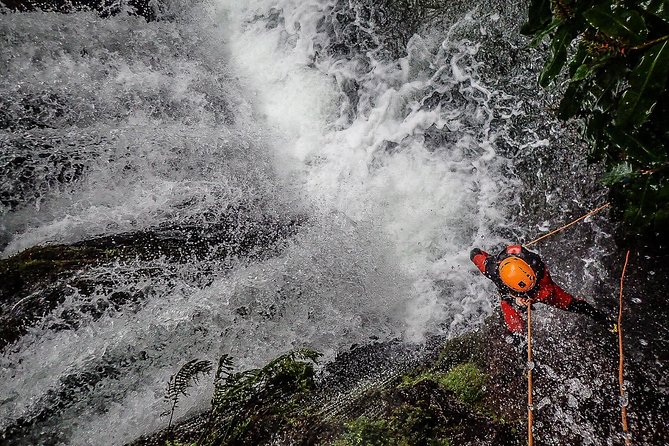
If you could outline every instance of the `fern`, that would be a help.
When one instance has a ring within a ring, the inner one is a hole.
[[[213,444],[217,445],[236,444],[253,428],[257,419],[266,417],[278,419],[295,408],[297,404],[314,386],[314,364],[321,355],[313,350],[301,349],[289,352],[275,359],[262,368],[233,373],[232,360],[228,355],[223,355],[220,359],[214,382],[214,390],[210,415],[207,425],[197,444]]]
[[[171,408],[160,415],[165,416],[169,415],[168,432],[170,432],[173,417],[181,395],[188,396],[188,389],[198,383],[198,379],[200,375],[206,375],[210,373],[212,369],[212,363],[207,360],[200,360],[194,359],[184,364],[177,373],[171,376],[167,387],[165,399],[169,402]]]
[[[223,388],[223,384],[228,377],[230,376],[233,369],[233,360],[229,355],[225,354],[220,357],[214,380],[214,390],[211,403],[213,409],[218,406],[224,397]]]
[[[314,387],[314,365],[322,354],[308,349],[299,349],[284,354],[273,360],[262,368],[235,372],[232,358],[226,354],[220,357],[214,378],[214,388],[209,416],[196,443],[197,445],[217,446],[233,444],[243,444],[251,429],[260,429],[266,433],[272,433],[300,404]],[[212,362],[205,360],[192,360],[183,365],[176,374],[171,376],[168,384],[165,398],[171,406],[161,416],[170,416],[167,431],[168,438],[171,438],[171,429],[174,413],[182,396],[188,396],[188,389],[197,384],[200,377],[210,373],[212,369]],[[262,424],[256,423],[260,419],[264,420]]]

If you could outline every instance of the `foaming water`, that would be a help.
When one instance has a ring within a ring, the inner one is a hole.
[[[248,104],[243,101],[227,66],[219,28],[211,11],[192,10],[177,22],[164,21],[147,24],[143,19],[119,16],[105,21],[94,15],[16,14],[2,16],[2,34],[15,45],[3,45],[2,59],[6,61],[1,94],[8,132],[3,132],[4,160],[10,174],[3,178],[2,190],[14,200],[3,201],[2,237],[8,239],[5,256],[42,242],[71,242],[95,235],[140,229],[168,221],[183,220],[216,208],[224,208],[262,196],[271,204],[278,199],[271,195],[276,186],[263,143],[264,136],[254,126]],[[193,20],[199,23],[198,29],[188,30]]]
[[[280,257],[250,264],[240,264],[230,273],[213,270],[213,281],[206,286],[193,282],[193,268],[216,268],[211,263],[180,266],[156,262],[92,270],[88,274],[113,280],[116,290],[134,291],[143,290],[146,301],[135,308],[130,307],[119,313],[112,312],[95,321],[87,321],[83,315],[76,330],[48,330],[58,317],[46,319],[13,347],[13,353],[2,358],[3,369],[7,371],[3,392],[2,418],[5,429],[14,417],[40,417],[48,413],[54,404],[65,401],[66,407],[55,417],[72,429],[70,444],[101,444],[104,438],[119,444],[161,427],[166,422],[155,415],[164,410],[163,394],[165,383],[178,364],[191,357],[215,358],[222,352],[229,352],[241,367],[257,366],[272,358],[277,352],[306,345],[325,350],[345,342],[362,342],[372,336],[388,337],[399,334],[392,328],[401,325],[404,311],[400,274],[383,261],[389,254],[378,249],[361,254],[355,244],[366,242],[364,232],[335,219],[322,221],[316,234],[306,230]],[[209,388],[201,388],[185,403],[186,407],[206,407]],[[75,294],[65,302],[62,309],[79,311],[80,302]],[[148,278],[137,271],[148,267],[161,269],[161,276]],[[109,298],[108,293],[100,292],[88,297],[93,302]],[[382,297],[384,311],[380,312],[377,304]]]
[[[517,99],[483,84],[479,74],[478,45],[458,32],[494,24],[494,17],[463,16],[454,26],[411,38],[404,58],[389,60],[378,57],[346,58],[317,51],[331,39],[318,25],[330,12],[335,2],[217,2],[188,7],[176,19],[149,23],[124,15],[103,20],[92,14],[9,14],[0,16],[0,31],[8,44],[0,47],[3,81],[0,87],[3,108],[2,157],[11,174],[2,178],[2,221],[4,257],[45,242],[69,243],[97,236],[154,228],[167,224],[211,225],[234,209],[244,208],[253,222],[268,214],[284,220],[306,214],[306,222],[274,257],[195,260],[185,264],[162,258],[152,261],[135,260],[89,268],[65,284],[65,301],[0,356],[0,428],[15,444],[119,444],[165,426],[163,395],[166,380],[185,360],[231,354],[240,367],[256,366],[290,348],[308,346],[332,354],[344,346],[375,338],[419,340],[426,332],[455,332],[481,320],[490,310],[490,302],[475,290],[466,266],[469,248],[485,235],[487,245],[496,242],[513,198],[509,193],[508,161],[495,153],[496,139],[511,138],[504,117],[517,112]],[[182,403],[178,417],[206,408],[209,389],[204,386]],[[355,102],[343,91],[350,80],[357,85]],[[76,287],[77,279],[100,284],[85,291]],[[95,318],[85,311],[91,303],[105,309]],[[128,302],[113,304],[118,292],[135,297]]]
[[[298,181],[322,207],[338,209],[354,221],[372,222],[395,246],[399,264],[412,277],[413,289],[409,311],[409,337],[418,338],[424,333],[480,317],[488,308],[487,300],[478,300],[470,288],[469,276],[461,270],[471,245],[484,234],[493,234],[506,225],[506,211],[515,198],[508,191],[513,181],[502,175],[509,162],[495,153],[495,139],[507,136],[508,128],[501,127],[506,115],[516,113],[517,99],[481,84],[476,58],[478,44],[451,36],[459,30],[479,29],[481,22],[494,22],[496,18],[465,16],[450,29],[435,31],[425,38],[415,35],[409,42],[405,57],[387,62],[368,54],[368,59],[335,57],[315,51],[326,46],[330,37],[316,26],[335,4],[322,1],[280,3],[258,1],[245,3],[231,2],[230,59],[241,67],[252,88],[259,92],[261,111],[284,138],[278,149],[290,162],[291,181]],[[357,84],[357,104],[350,104],[339,87],[352,79]],[[279,12],[282,18],[271,26],[263,18]],[[348,124],[346,117],[352,106],[355,118]],[[332,98],[339,95],[339,108],[333,109]]]

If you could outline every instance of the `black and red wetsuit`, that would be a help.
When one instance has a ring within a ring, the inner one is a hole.
[[[564,310],[588,315],[599,322],[605,321],[605,317],[598,311],[584,300],[573,297],[553,282],[547,268],[538,254],[530,251],[520,245],[510,245],[496,256],[491,256],[487,253],[477,248],[472,249],[470,256],[472,261],[484,275],[495,283],[502,297],[500,302],[506,324],[510,331],[515,333],[525,331],[525,322],[513,305],[513,297],[519,297],[547,304]],[[528,292],[518,292],[508,287],[500,278],[498,269],[500,262],[511,256],[515,256],[523,260],[530,265],[536,274],[536,285]]]

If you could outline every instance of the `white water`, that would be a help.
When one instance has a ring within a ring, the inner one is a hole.
[[[37,159],[37,182],[22,206],[4,210],[0,226],[9,240],[4,256],[44,242],[72,242],[97,235],[125,232],[173,222],[211,223],[229,206],[244,205],[255,215],[307,215],[308,222],[280,256],[262,261],[235,260],[231,271],[216,262],[107,265],[85,273],[93,277],[112,279],[115,291],[143,291],[147,300],[137,308],[110,313],[95,321],[82,316],[78,329],[55,331],[50,328],[61,318],[59,310],[42,321],[0,357],[0,430],[22,417],[30,418],[63,398],[52,393],[67,387],[64,378],[107,364],[119,373],[99,380],[92,388],[80,387],[51,425],[66,444],[120,444],[164,426],[162,393],[167,380],[185,360],[231,353],[242,367],[258,365],[282,351],[305,345],[331,354],[352,343],[365,342],[371,336],[420,340],[425,333],[454,332],[482,320],[492,306],[473,279],[467,253],[472,245],[496,243],[495,229],[504,225],[514,197],[504,170],[509,162],[495,154],[495,141],[506,134],[504,115],[517,112],[519,100],[483,85],[478,73],[477,43],[456,37],[456,29],[439,29],[410,41],[406,57],[396,61],[372,60],[367,68],[354,61],[314,55],[314,42],[326,43],[329,36],[317,33],[316,23],[328,12],[328,1],[280,1],[285,23],[271,29],[263,18],[276,1],[216,2],[184,11],[177,21],[146,24],[144,20],[120,16],[104,20],[93,15],[15,14],[0,16],[0,33],[9,44],[0,47],[2,78],[0,96],[13,98],[13,114],[21,113],[19,98],[56,96],[65,103],[62,113],[44,117],[52,128],[0,133],[4,158],[13,154],[16,140],[46,141],[66,157],[77,154],[86,173],[72,183],[60,184]],[[345,78],[357,80],[360,98],[355,119],[346,121],[347,101],[339,86]],[[110,290],[102,288],[87,297],[74,292],[60,308],[77,310],[81,301],[109,300]],[[204,386],[181,404],[179,415],[207,407],[208,389]],[[496,18],[472,15],[460,19],[457,28],[482,30]],[[442,145],[428,146],[424,133],[432,126],[449,136]],[[450,98],[431,108],[421,106],[421,101],[436,92]],[[199,271],[212,271],[213,281],[201,281]],[[160,272],[147,277],[146,266]]]

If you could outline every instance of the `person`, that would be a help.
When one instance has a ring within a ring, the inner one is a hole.
[[[525,331],[525,322],[513,305],[513,297],[517,306],[524,307],[535,302],[541,302],[569,312],[584,314],[589,316],[598,323],[607,324],[607,319],[604,315],[583,299],[575,298],[553,282],[546,266],[538,254],[532,252],[520,245],[509,245],[496,256],[492,256],[478,248],[471,250],[470,259],[484,275],[495,283],[501,295],[501,307],[505,322],[509,330],[513,333],[519,333]]]

